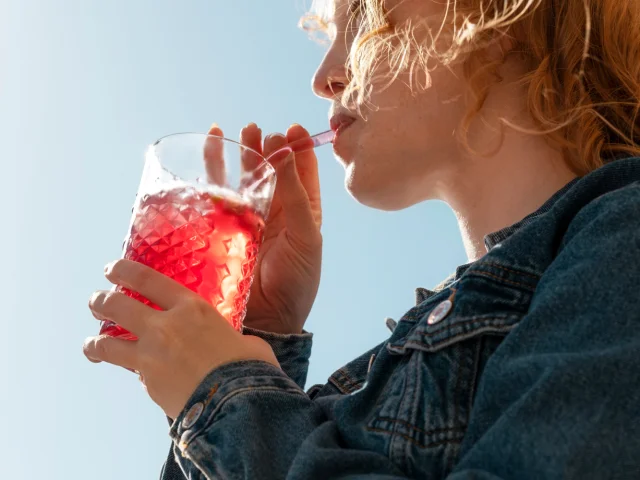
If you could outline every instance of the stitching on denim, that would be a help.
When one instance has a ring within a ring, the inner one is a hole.
[[[458,418],[458,412],[460,400],[459,396],[460,394],[461,383],[462,371],[462,367],[463,361],[459,358],[457,362],[458,363],[457,376],[454,388],[454,417],[454,422],[457,422]]]
[[[432,435],[451,432],[463,432],[467,429],[464,427],[451,427],[429,430],[431,431],[427,431],[415,426],[410,423],[406,421],[389,417],[379,416],[374,419],[374,422],[378,420],[393,423],[398,423],[406,426],[413,430],[417,431],[426,435]]]
[[[363,381],[359,380],[353,380],[349,375],[345,369],[344,366],[336,371],[332,377],[333,378],[337,381],[340,379],[336,378],[336,374],[340,374],[345,380],[345,388],[352,387],[354,387],[358,385],[363,383]]]
[[[438,446],[446,444],[461,444],[462,439],[447,439],[435,442],[431,442],[424,445],[411,437],[404,434],[399,433],[377,428],[371,427],[364,427],[368,431],[381,433],[385,433],[393,435],[397,435],[412,443],[421,448],[429,448]]]
[[[525,272],[508,268],[498,264],[491,262],[483,262],[478,265],[479,268],[485,265],[492,266],[499,269],[512,273],[519,274],[517,275],[522,275],[538,280],[541,278],[539,275]],[[474,273],[477,271],[473,270],[469,273]]]
[[[426,342],[407,341],[402,347],[403,351],[408,347],[433,347],[448,346],[458,343],[458,342],[474,338],[484,333],[501,333],[499,334],[507,333],[513,329],[517,325],[508,325],[501,327],[495,327],[487,326],[475,330],[462,333],[451,337],[447,337],[440,340],[435,341],[430,344]]]
[[[479,341],[476,346],[476,351],[474,357],[473,370],[473,374],[471,384],[471,393],[469,397],[468,411],[471,412],[473,408],[473,401],[475,396],[477,392],[477,385],[479,374],[480,369],[479,364],[480,366],[481,351],[483,350],[483,346],[487,343],[485,337],[481,337]]]
[[[349,394],[358,389],[359,389],[364,382],[360,382],[355,384],[349,385],[345,385],[332,375],[328,381],[338,389],[341,393],[345,394]]]
[[[395,418],[399,417],[405,402],[413,403],[411,397],[406,393],[410,390],[409,386],[410,374],[412,371],[412,362],[410,358],[406,356],[406,361],[403,369],[402,370],[402,380],[401,384],[402,388],[398,402],[396,402],[396,407],[393,413]],[[390,459],[396,463],[404,465],[406,468],[407,460],[406,456],[404,452],[400,453],[400,458],[396,459],[393,457],[397,457],[397,450],[394,446],[396,438],[392,437],[389,443],[389,448],[388,455]],[[404,437],[404,435],[394,431],[394,435],[399,435],[400,437]],[[416,389],[413,385],[413,393],[416,397]],[[410,376],[415,378],[415,374]]]
[[[512,282],[514,281],[504,279],[492,274],[486,272],[480,271],[474,271],[473,274],[477,276],[486,277],[494,279],[506,284],[523,288],[530,291],[535,291],[535,287],[534,287],[517,282]]]
[[[351,385],[357,385],[362,383],[362,380],[354,379],[354,377],[350,376],[349,372],[344,367],[339,369],[339,370],[346,378]]]
[[[435,340],[430,344],[426,339],[430,338],[444,331],[448,330],[448,328],[444,328],[434,332],[417,332],[423,337],[422,341],[418,341],[408,340],[403,343],[397,344],[389,344],[387,349],[392,353],[399,354],[404,354],[407,347],[436,346],[445,343],[452,344],[457,343],[458,339],[470,339],[485,333],[507,333],[518,325],[515,322],[510,324],[500,324],[496,325],[482,324],[478,327],[472,330],[459,333],[452,336],[443,338],[439,340]],[[475,321],[469,321],[463,324],[472,323]],[[497,320],[495,318],[490,320]],[[461,324],[454,324],[456,326]]]
[[[450,330],[453,327],[464,326],[475,323],[480,323],[478,327],[480,328],[485,327],[492,327],[501,326],[501,324],[495,325],[490,324],[487,322],[502,322],[502,321],[511,319],[515,316],[512,314],[509,315],[499,316],[494,316],[486,318],[476,316],[474,317],[463,317],[454,323],[446,325],[441,328],[427,332],[418,332],[420,335],[429,337],[434,336],[444,331]]]

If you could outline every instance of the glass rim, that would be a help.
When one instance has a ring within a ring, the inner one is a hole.
[[[155,142],[150,145],[151,148],[155,147],[161,143],[161,142],[174,137],[185,136],[191,136],[208,137],[217,138],[227,142],[232,143],[244,149],[252,152],[259,156],[262,160],[260,164],[252,170],[257,170],[265,166],[269,169],[274,176],[276,174],[276,170],[267,160],[262,153],[235,140],[220,136],[197,132],[179,132],[177,133],[169,134],[159,138]]]

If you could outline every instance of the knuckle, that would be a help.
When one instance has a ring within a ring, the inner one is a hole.
[[[148,284],[150,280],[150,276],[148,271],[140,269],[133,276],[136,285],[141,289],[145,289],[145,288]]]
[[[112,291],[96,291],[92,296],[89,302],[89,306],[91,310],[102,315],[108,315],[114,311],[115,305],[117,301],[117,293]]]
[[[137,291],[145,290],[150,280],[150,275],[146,268],[135,268],[129,273],[128,278],[128,282],[133,289]]]
[[[211,305],[201,298],[195,296],[191,296],[186,298],[184,304],[185,309],[192,315],[195,315],[199,317],[209,314],[211,309]]]
[[[142,264],[126,259],[119,259],[113,263],[107,278],[115,283],[125,286],[138,288],[146,286],[150,275],[147,268]]]
[[[101,300],[102,292],[103,291],[95,291],[91,296],[88,303],[89,307],[92,309],[97,305],[99,305]]]
[[[109,291],[107,292],[101,292],[100,298],[101,304],[104,310],[108,311],[113,308],[117,298],[117,293]]]
[[[107,298],[109,292],[103,291],[97,291],[92,294],[89,303],[89,307],[93,310],[99,309],[104,310],[106,306],[106,302]]]
[[[172,322],[166,321],[160,321],[155,324],[155,328],[153,329],[155,342],[161,349],[165,349],[170,344],[171,340],[174,336]]]
[[[217,310],[203,298],[196,295],[188,296],[181,300],[179,304],[177,305],[167,323],[167,328],[171,329],[180,328],[182,324],[179,319],[187,318],[192,319],[193,323],[205,318],[210,318],[212,311],[217,312]]]

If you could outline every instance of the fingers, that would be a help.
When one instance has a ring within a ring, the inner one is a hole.
[[[262,132],[255,123],[250,123],[245,127],[241,130],[240,137],[240,142],[241,144],[254,150],[257,152],[261,152]]]
[[[217,185],[224,186],[226,182],[226,173],[224,153],[223,131],[214,123],[211,127],[208,133],[209,137],[205,140],[204,151],[204,159],[207,176],[207,181]]]
[[[287,140],[285,135],[279,133],[275,133],[267,136],[264,141],[263,153],[266,159],[267,157],[270,163],[276,168],[279,166],[277,161],[274,162],[274,158],[269,158],[275,151],[283,147],[287,144]]]
[[[110,291],[99,291],[94,293],[89,302],[89,307],[96,318],[100,320],[110,320],[124,328],[139,337],[143,335],[152,316],[155,310],[138,301],[118,292]]]
[[[320,213],[320,186],[319,179],[317,157],[312,149],[296,154],[296,164],[301,182],[313,207],[317,207],[316,210]],[[310,136],[307,130],[300,125],[294,124],[287,130],[287,141],[290,143]],[[319,224],[321,219],[317,219]]]
[[[240,131],[240,143],[244,146],[240,148],[240,155],[242,172],[241,187],[249,187],[261,178],[259,167],[263,162],[263,158],[261,154],[262,150],[262,132],[255,123],[250,123]]]
[[[106,278],[112,283],[125,287],[142,295],[166,311],[187,299],[197,297],[197,294],[165,275],[143,264],[124,259],[121,259],[108,266],[105,272]]]
[[[88,359],[94,363],[107,362],[131,370],[138,370],[137,342],[133,342],[102,335],[102,336],[88,338],[83,345],[83,352]]]
[[[317,225],[315,221],[309,198],[299,176],[294,152],[290,154],[281,162],[277,169],[278,180],[276,188],[284,215],[287,228],[287,234],[290,241],[304,248],[315,248],[320,237]]]

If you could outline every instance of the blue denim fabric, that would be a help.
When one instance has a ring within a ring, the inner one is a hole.
[[[270,341],[281,361],[282,370],[261,362],[237,362],[213,370],[199,387],[169,431],[174,445],[162,479],[390,479],[633,479],[640,478],[640,178],[640,158],[618,160],[570,183],[538,210],[515,225],[486,237],[487,255],[461,267],[435,290],[418,289],[417,302],[395,326],[389,339],[332,374],[327,383],[302,391],[311,345],[310,335],[286,337],[254,332]]]

